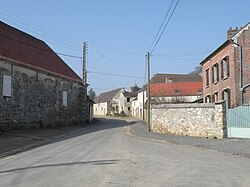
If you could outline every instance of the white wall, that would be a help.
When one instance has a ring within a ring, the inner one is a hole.
[[[93,110],[94,115],[98,115],[105,116],[107,114],[108,110],[108,102],[102,102],[104,103],[100,103],[94,104],[93,108],[94,106],[94,112]]]
[[[143,114],[144,110],[143,109],[145,105],[145,103],[147,100],[146,91],[142,91],[140,92],[139,92],[137,96],[137,100],[132,102],[132,116],[142,119],[143,119]],[[144,104],[143,102],[144,100]]]

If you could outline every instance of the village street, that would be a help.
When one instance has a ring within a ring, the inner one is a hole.
[[[128,133],[129,126],[126,126],[127,122],[121,119],[102,118],[97,124],[90,126],[83,131],[80,131],[63,139],[35,149],[0,159],[0,186],[249,186],[250,182],[249,174],[250,172],[250,162],[249,158],[224,154],[187,146],[176,145],[171,143],[136,137]],[[133,123],[128,124],[133,126]]]

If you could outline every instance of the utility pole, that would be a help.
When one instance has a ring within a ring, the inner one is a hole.
[[[83,45],[83,61],[82,74],[83,90],[83,109],[82,114],[83,124],[85,127],[86,123],[87,107],[87,77],[86,62],[87,46],[87,42],[84,42]]]
[[[148,109],[147,113],[148,131],[152,130],[150,129],[151,121],[151,103],[150,88],[150,54],[148,51],[146,57],[147,57],[148,73],[148,84],[147,84],[148,98],[147,109]]]

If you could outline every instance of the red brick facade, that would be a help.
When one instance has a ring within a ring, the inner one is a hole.
[[[201,63],[202,67],[203,87],[203,96],[204,102],[215,102],[219,100],[228,100],[228,106],[232,108],[241,105],[241,94],[240,90],[241,86],[240,81],[240,59],[241,50],[240,46],[242,46],[242,82],[244,86],[250,83],[250,23],[240,29],[233,30],[230,28],[228,32],[228,40],[226,41],[205,59]],[[246,88],[243,94],[243,104],[249,104],[250,100],[250,88]],[[231,40],[232,40],[239,45],[233,44]],[[233,36],[230,31],[234,32]]]

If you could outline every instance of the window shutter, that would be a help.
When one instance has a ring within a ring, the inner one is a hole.
[[[224,73],[223,64],[223,59],[221,62],[221,79],[225,78],[224,77]]]
[[[228,57],[226,61],[227,71],[227,77],[229,77],[230,73],[229,63],[229,59]]]
[[[11,76],[5,75],[3,75],[3,96],[10,97],[11,97]]]
[[[65,106],[66,108],[67,104],[67,91],[63,91],[63,106]]]
[[[216,80],[218,83],[219,79],[219,64],[217,62],[216,67],[217,71],[216,69],[217,76],[217,80]]]
[[[215,75],[214,70],[215,72],[215,66],[212,66],[212,83],[216,82],[215,81]]]

